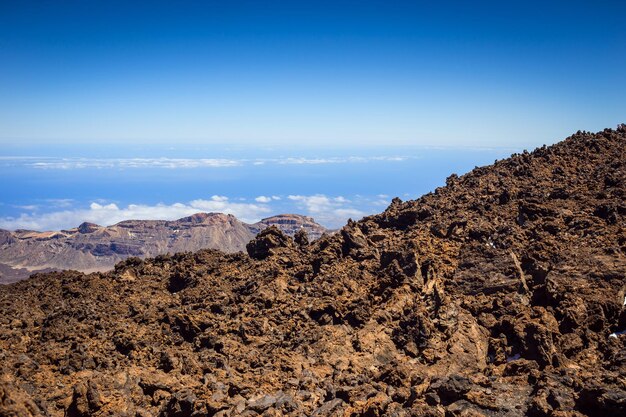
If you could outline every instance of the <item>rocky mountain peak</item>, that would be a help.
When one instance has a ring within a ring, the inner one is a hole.
[[[86,234],[92,233],[101,228],[102,227],[96,224],[87,222],[84,222],[79,225],[77,229],[79,233]]]
[[[234,218],[234,216],[221,213],[209,213],[199,212],[187,217],[182,218],[176,221],[182,223],[194,223],[219,222],[228,222],[232,218]]]
[[[8,230],[0,229],[0,245],[2,245],[14,242],[13,234],[9,231]]]
[[[319,238],[328,230],[316,222],[312,217],[295,214],[281,214],[265,218],[252,225],[253,230],[257,233],[264,229],[273,225],[278,227],[286,234],[293,237],[299,230],[304,230],[307,234],[309,239],[314,240]]]

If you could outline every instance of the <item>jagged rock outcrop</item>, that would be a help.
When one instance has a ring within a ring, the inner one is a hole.
[[[447,186],[414,201],[395,200],[384,213],[350,223],[338,233],[309,244],[298,244],[272,227],[249,243],[250,256],[209,250],[144,259],[133,258],[118,264],[113,272],[85,274],[74,272],[43,274],[0,289],[0,389],[16,400],[0,410],[9,415],[25,408],[50,415],[207,416],[302,416],[605,416],[626,414],[626,223],[626,127],[592,134],[581,132],[556,145],[517,155],[460,177],[450,176]]]
[[[108,227],[86,222],[74,229],[52,232],[38,232],[26,230],[10,231],[0,230],[0,284],[12,282],[27,278],[31,273],[70,269],[86,272],[103,271],[112,269],[116,263],[130,257],[152,257],[163,254],[204,249],[217,249],[227,252],[244,251],[247,243],[258,233],[268,227],[274,226],[291,236],[300,230],[308,233],[310,239],[317,239],[327,230],[309,217],[293,214],[280,215],[267,218],[253,224],[247,224],[240,221],[233,216],[219,213],[199,213],[174,221],[161,221],[129,220]]]
[[[271,226],[264,229],[252,240],[246,245],[246,250],[251,258],[259,260],[265,259],[272,255],[278,253],[281,248],[289,248],[294,246],[294,241],[291,239],[275,226]]]

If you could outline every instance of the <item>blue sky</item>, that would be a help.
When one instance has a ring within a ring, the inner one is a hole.
[[[60,229],[75,226],[86,220],[108,225],[127,218],[176,218],[198,211],[225,211],[251,222],[283,211],[312,215],[329,227],[338,227],[347,219],[382,211],[392,197],[415,198],[443,184],[450,173],[460,174],[518,151],[556,142],[577,130],[600,130],[626,121],[626,3],[606,1],[507,1],[411,2],[389,1],[62,1],[0,1],[0,178],[0,228]]]
[[[622,122],[626,113],[626,32],[622,19],[626,11],[624,2],[555,1],[525,2],[263,1],[196,2],[2,1],[0,11],[0,144],[52,142],[90,144],[105,141],[116,144],[170,142],[255,145],[304,143],[323,146],[437,145],[532,146],[555,141],[578,129],[596,130]]]

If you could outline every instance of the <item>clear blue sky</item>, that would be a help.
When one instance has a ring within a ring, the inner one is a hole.
[[[528,146],[551,143],[578,129],[597,130],[626,121],[626,3],[622,1],[496,1],[492,2],[296,1],[145,1],[4,1],[0,1],[0,145],[18,143],[62,142],[68,144],[170,142],[229,144],[290,144],[298,141],[322,146],[403,144],[407,145]]]

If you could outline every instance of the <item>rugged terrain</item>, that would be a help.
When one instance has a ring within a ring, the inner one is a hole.
[[[42,232],[26,230],[9,231],[0,229],[0,284],[12,282],[27,278],[31,273],[36,272],[70,269],[85,272],[105,271],[113,268],[115,264],[129,257],[152,257],[165,254],[204,249],[217,249],[231,253],[245,250],[246,244],[258,233],[265,228],[274,225],[290,236],[302,228],[314,239],[319,238],[327,230],[309,217],[293,214],[286,214],[270,217],[253,224],[247,224],[230,215],[218,213],[199,213],[174,221],[165,221],[129,220],[105,227],[89,223],[84,223],[77,227],[69,230]]]
[[[247,247],[248,255],[207,250],[143,260],[134,257],[118,264],[113,272],[85,274],[74,272],[43,274],[0,288],[0,416],[105,416],[331,416],[626,416],[626,311],[624,306],[626,286],[626,126],[593,134],[580,132],[556,145],[526,152],[447,180],[447,185],[414,201],[394,200],[386,212],[347,224],[340,232],[309,243],[302,232],[291,239],[275,228],[266,228]]]

